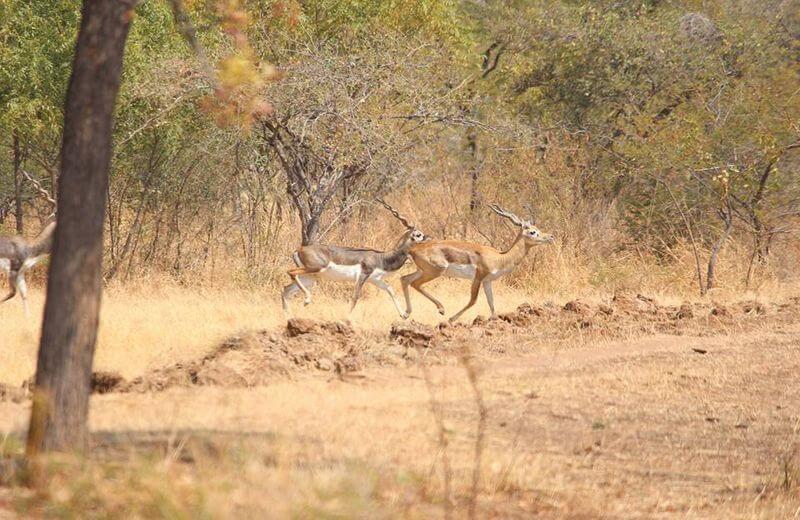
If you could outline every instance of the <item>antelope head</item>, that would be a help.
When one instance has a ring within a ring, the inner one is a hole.
[[[409,248],[413,245],[430,239],[430,237],[426,236],[419,228],[398,212],[387,203],[381,199],[377,199],[375,200],[385,207],[396,218],[405,226],[406,231],[398,242],[397,248],[400,249]]]
[[[541,232],[531,221],[522,219],[514,214],[503,209],[496,204],[492,204],[490,207],[494,212],[503,217],[509,219],[512,223],[520,228],[519,236],[524,240],[526,244],[531,246],[535,245],[548,244],[554,243],[555,239],[553,235]]]

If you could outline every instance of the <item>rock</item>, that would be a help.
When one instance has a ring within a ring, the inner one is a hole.
[[[111,372],[98,371],[91,374],[90,388],[92,393],[104,394],[115,390],[125,384],[125,380],[119,373]]]
[[[287,321],[287,335],[290,337],[295,337],[304,334],[308,334],[316,331],[318,324],[316,321],[303,318],[292,318]]]
[[[690,319],[694,317],[694,312],[691,305],[685,302],[681,304],[681,305],[676,314],[677,319]]]
[[[604,314],[610,316],[614,314],[614,310],[611,306],[604,304],[600,304],[598,307],[598,313]]]
[[[498,319],[504,322],[517,326],[522,327],[529,326],[532,322],[532,317],[537,315],[532,313],[524,312],[520,312],[519,309],[515,312],[505,313],[498,315]]]
[[[413,321],[409,323],[397,323],[393,324],[389,334],[389,338],[406,347],[422,347],[426,348],[430,347],[436,334],[433,328]]]
[[[303,318],[292,318],[287,321],[287,326],[286,330],[287,336],[291,338],[307,334],[322,334],[326,333],[332,335],[352,335],[354,332],[352,327],[349,323],[340,321],[332,322],[319,321]]]
[[[488,323],[488,319],[484,317],[479,315],[480,316],[476,316],[472,323],[473,326],[484,326]]]
[[[656,313],[659,307],[655,300],[641,294],[633,295],[624,292],[620,292],[615,294],[612,300],[612,305],[618,309],[630,313]]]
[[[731,317],[731,312],[725,305],[716,303],[710,312],[711,315],[720,318],[727,317]]]
[[[527,303],[523,303],[516,308],[516,313],[525,316],[533,316],[540,317],[550,313],[544,306],[534,305]]]
[[[328,333],[332,335],[336,335],[349,336],[353,335],[355,331],[349,321],[336,321],[334,322],[322,322],[321,326],[321,330]]]
[[[742,311],[747,314],[756,315],[763,315],[767,314],[767,307],[760,302],[753,300],[747,301],[741,304]]]
[[[324,357],[320,357],[322,358],[317,359],[315,365],[318,370],[327,371],[332,371],[334,368],[334,364],[331,359]]]
[[[195,384],[213,386],[242,387],[247,387],[251,385],[247,378],[242,374],[242,371],[238,370],[234,367],[222,364],[217,364],[200,368],[195,377]]]
[[[591,307],[587,304],[578,299],[571,301],[564,305],[563,310],[569,312],[575,313],[581,315],[587,315],[591,313]]]
[[[679,24],[681,32],[690,40],[696,42],[704,44],[712,44],[718,42],[722,37],[721,33],[715,24],[704,14],[694,12],[688,13],[681,17]]]
[[[363,368],[362,360],[358,357],[353,355],[348,355],[341,358],[337,359],[334,363],[336,373],[341,374],[358,371]]]

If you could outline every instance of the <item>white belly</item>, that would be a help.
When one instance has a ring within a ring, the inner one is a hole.
[[[325,268],[318,272],[318,276],[323,279],[334,281],[343,281],[355,282],[361,274],[362,270],[360,265],[344,265],[329,263]],[[376,268],[370,275],[370,279],[374,280],[378,280],[385,276],[386,272]]]
[[[468,264],[449,264],[445,270],[442,276],[453,278],[474,279],[476,272],[475,266]],[[486,280],[492,281],[497,279],[508,273],[508,268],[503,270],[498,270],[494,271],[487,276]]]
[[[457,278],[474,279],[476,270],[475,266],[468,264],[449,264],[445,270],[442,276],[453,278]]]

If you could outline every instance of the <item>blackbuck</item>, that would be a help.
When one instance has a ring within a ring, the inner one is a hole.
[[[394,250],[384,252],[372,249],[344,247],[320,244],[313,244],[300,247],[292,256],[297,266],[286,272],[293,281],[282,290],[282,302],[284,311],[288,313],[288,299],[300,291],[305,295],[304,305],[311,304],[311,289],[319,279],[350,282],[355,283],[350,312],[355,308],[364,284],[368,282],[389,294],[399,314],[403,317],[403,311],[393,289],[383,279],[386,275],[398,271],[407,261],[410,248],[414,245],[424,242],[427,238],[422,231],[382,200],[377,200],[405,226],[406,230],[396,245]]]
[[[529,221],[524,220],[496,205],[492,205],[491,209],[499,215],[511,220],[520,229],[512,245],[504,252],[492,247],[470,242],[453,240],[432,240],[411,247],[410,254],[418,270],[401,278],[406,304],[405,319],[412,313],[409,285],[435,304],[439,313],[445,315],[444,306],[421,286],[439,277],[463,278],[472,280],[470,301],[466,306],[450,318],[451,322],[456,320],[467,310],[475,304],[482,285],[490,308],[492,317],[496,316],[492,288],[492,282],[513,271],[520,262],[524,259],[531,247],[542,244],[551,244],[555,241],[553,235],[543,233]]]
[[[8,276],[9,292],[0,302],[3,303],[9,300],[19,293],[22,300],[26,316],[30,315],[27,300],[27,285],[25,279],[25,272],[40,262],[51,252],[54,232],[56,226],[55,212],[50,216],[50,221],[43,229],[37,237],[30,239],[18,236],[0,237],[0,270],[4,270]],[[44,188],[23,170],[23,175],[31,182],[39,193],[55,208],[56,202]]]

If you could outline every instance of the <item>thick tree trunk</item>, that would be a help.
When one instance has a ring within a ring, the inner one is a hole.
[[[115,101],[119,89],[125,43],[136,0],[84,0],[70,83],[66,97],[61,159],[60,188],[58,192],[58,214],[35,384],[35,389],[28,441],[28,455],[33,456],[42,451],[63,451],[86,448],[88,439],[87,422],[91,371],[95,346],[102,289],[102,246],[104,213],[112,144],[112,123]]]
[[[14,128],[13,133],[13,169],[15,197],[15,215],[16,231],[18,235],[22,235],[24,231],[24,225],[22,193],[22,177],[21,173],[22,159],[22,154],[20,146],[18,131]]]

